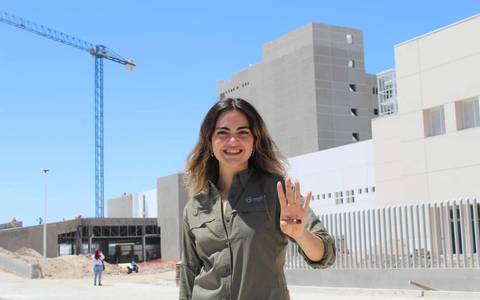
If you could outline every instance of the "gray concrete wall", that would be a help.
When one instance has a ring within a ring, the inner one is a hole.
[[[262,62],[239,72],[226,81],[220,81],[217,86],[219,94],[224,97],[241,97],[251,102],[264,118],[269,130],[283,153],[289,157],[347,144],[354,142],[351,133],[358,133],[360,141],[372,138],[370,121],[374,116],[373,111],[377,106],[377,98],[371,89],[376,86],[375,75],[365,74],[362,31],[356,29],[311,23],[264,45]],[[346,34],[352,34],[353,44],[346,43]],[[352,116],[351,111],[352,107],[358,110],[358,116]],[[349,91],[349,84],[355,84],[356,92]],[[354,69],[348,66],[349,59],[356,63]]]
[[[123,218],[127,218],[132,217],[134,216],[133,207],[134,207],[133,202],[133,195],[131,194],[126,194],[119,197],[113,198],[108,200],[107,205],[108,217]]]
[[[187,193],[184,186],[183,174],[174,174],[169,176],[163,177],[157,179],[158,218],[158,224],[161,229],[161,247],[162,259],[168,259],[179,260],[181,253],[181,232],[183,216],[183,209],[188,199]]]
[[[291,285],[317,286],[336,287],[380,288],[391,289],[415,289],[415,287],[409,284],[410,280],[417,282],[430,287],[436,290],[455,291],[469,291],[480,292],[480,269],[403,269],[381,270],[342,270],[327,269],[323,270],[286,270],[287,283]]]
[[[0,258],[0,268],[7,271],[29,279],[42,278],[43,276],[40,266],[36,264],[30,264],[25,262],[3,254]]]
[[[0,233],[0,246],[12,252],[24,247],[32,248],[43,255],[43,225],[39,225],[35,226],[1,230]],[[58,245],[56,222],[51,224],[47,224],[47,257],[57,257]]]

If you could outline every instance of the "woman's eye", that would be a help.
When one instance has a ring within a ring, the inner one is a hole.
[[[248,135],[249,133],[249,131],[242,131],[238,133],[241,135]]]
[[[227,135],[227,132],[225,131],[219,131],[218,133],[217,131],[217,135],[221,135],[224,136],[222,135]]]

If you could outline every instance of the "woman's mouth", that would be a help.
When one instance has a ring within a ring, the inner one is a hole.
[[[225,149],[223,152],[228,155],[237,155],[241,153],[242,152],[244,151],[240,149]]]

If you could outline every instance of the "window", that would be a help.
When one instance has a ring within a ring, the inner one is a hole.
[[[325,199],[326,197],[326,195],[324,194],[322,194],[322,199]]]
[[[335,195],[335,202],[338,206],[338,204],[343,204],[343,193],[341,192],[336,192]]]
[[[358,190],[358,194],[361,194],[362,193],[362,189],[360,187]]]
[[[359,133],[352,133],[352,141],[359,141]]]
[[[346,193],[346,202],[349,203],[353,203],[355,201],[354,194],[354,190],[347,190]]]
[[[433,108],[427,109],[423,111],[424,125],[424,129],[425,137],[440,135],[445,134],[445,122],[444,111],[443,106],[439,106]]]
[[[374,108],[373,112],[375,116],[378,116],[378,109],[376,108]]]
[[[349,44],[353,44],[353,38],[352,34],[346,34],[346,42]]]
[[[331,193],[328,193],[328,198],[331,199],[331,195],[332,197]]]
[[[355,84],[349,84],[349,88],[350,92],[356,92],[357,90],[357,88]]]
[[[352,116],[358,116],[358,112],[356,108],[351,108],[350,111]]]
[[[364,190],[365,193],[368,193],[368,187],[365,187]]]
[[[478,98],[473,98],[475,99],[470,99],[462,101],[455,102],[456,118],[457,126],[457,130],[461,130],[480,126],[480,117],[479,102]]]
[[[375,187],[371,187],[371,191],[374,192],[376,191],[376,188]]]
[[[353,60],[349,60],[348,63],[348,67],[351,68],[355,68],[355,61]]]
[[[378,88],[377,87],[373,87],[372,90],[372,94],[377,95],[378,95]]]

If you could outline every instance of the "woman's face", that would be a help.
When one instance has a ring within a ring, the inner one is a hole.
[[[245,115],[241,112],[236,110],[231,110],[221,113],[219,116],[213,133],[211,141],[214,155],[219,162],[220,172],[238,172],[248,168],[248,161],[252,153],[253,149],[254,138]]]

